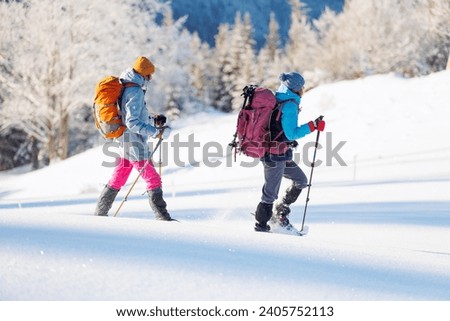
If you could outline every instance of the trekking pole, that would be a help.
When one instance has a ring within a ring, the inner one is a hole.
[[[129,190],[122,201],[115,213],[114,216],[115,217],[117,216],[125,201],[127,201],[127,199],[132,190],[137,182],[139,178],[145,169],[148,165],[151,159],[158,148],[161,144],[162,140],[163,140],[161,135],[160,134],[159,139],[155,147],[149,157],[149,158],[145,164],[139,172],[139,174],[136,178]]]
[[[162,150],[163,146],[161,146],[159,150],[159,154],[158,167],[158,171],[161,178],[162,176]]]
[[[154,122],[155,126],[157,126],[163,128],[165,123],[166,123],[166,117],[163,115],[158,115],[154,116]],[[163,147],[162,145],[159,151],[158,169],[158,173],[161,178],[162,174],[162,159]]]
[[[302,232],[304,228],[304,226],[306,215],[307,208],[309,200],[310,190],[312,183],[313,170],[314,170],[316,154],[318,146],[319,140],[320,132],[318,129],[315,143],[315,147],[313,156],[313,160],[311,165],[311,169],[307,193],[305,206],[302,223],[300,232]],[[318,119],[321,120],[325,117],[323,116],[319,116]]]

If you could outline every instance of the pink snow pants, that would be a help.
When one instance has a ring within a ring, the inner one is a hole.
[[[151,161],[146,165],[147,160],[136,161],[132,161],[122,158],[117,158],[117,164],[114,170],[112,177],[109,182],[108,185],[112,188],[119,190],[124,186],[127,181],[130,174],[133,168],[136,168],[139,172],[146,164],[145,170],[140,174],[145,181],[147,186],[147,190],[153,190],[162,186],[162,182],[160,176],[155,169],[153,164]]]

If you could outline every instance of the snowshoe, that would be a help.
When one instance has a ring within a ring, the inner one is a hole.
[[[301,231],[296,228],[289,222],[288,215],[283,214],[285,213],[289,213],[291,211],[287,211],[283,208],[284,211],[278,211],[278,207],[277,209],[277,213],[276,214],[275,212],[270,221],[272,230],[273,232],[277,233],[302,236],[307,234],[308,232],[308,228],[306,225]]]
[[[260,232],[270,232],[270,226],[266,224],[264,225],[258,224],[260,223],[255,223],[255,228],[254,226],[255,231]]]

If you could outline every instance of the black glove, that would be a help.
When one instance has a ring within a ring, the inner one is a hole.
[[[156,127],[163,127],[167,120],[167,117],[161,114],[155,114],[153,115],[148,117],[150,120],[153,119],[153,125]]]
[[[154,120],[155,126],[164,126],[165,122],[166,124],[167,118],[167,117],[161,114],[157,114],[153,116]]]

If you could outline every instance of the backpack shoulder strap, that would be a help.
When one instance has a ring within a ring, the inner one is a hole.
[[[277,103],[274,109],[278,108],[281,109],[284,105],[284,104],[288,102],[292,102],[296,103],[296,100],[292,98],[293,99],[284,100],[286,101],[277,102]]]
[[[290,102],[296,102],[295,99],[289,99],[284,101],[278,102],[277,103],[273,110],[275,111],[276,109],[278,112],[276,117],[276,121],[280,121],[281,116],[282,112],[282,109],[285,103]]]
[[[141,87],[137,84],[132,82],[126,82],[128,83],[124,83],[123,86],[124,87],[126,88],[131,87]]]
[[[121,111],[122,105],[122,99],[125,89],[131,87],[141,87],[141,86],[137,84],[132,82],[122,83],[122,80],[119,80],[121,83],[123,87],[122,88],[120,95],[118,99],[118,106]]]
[[[296,100],[294,99],[288,99],[288,100],[277,102],[276,106],[273,109],[271,116],[270,122],[270,126],[269,130],[271,134],[270,133],[271,141],[277,141],[284,135],[284,131],[281,124],[282,109],[285,103],[290,102],[294,102],[295,104]]]

